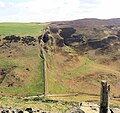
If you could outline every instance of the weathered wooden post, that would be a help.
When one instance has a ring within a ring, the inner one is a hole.
[[[100,113],[108,113],[109,99],[110,85],[107,85],[107,82],[103,80],[101,82],[101,90],[100,103]]]

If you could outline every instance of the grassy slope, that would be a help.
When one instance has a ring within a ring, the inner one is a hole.
[[[50,94],[64,94],[75,93],[79,93],[79,95],[77,96],[59,97],[51,97],[51,99],[59,100],[74,101],[82,102],[87,101],[94,101],[98,103],[99,105],[100,97],[100,81],[103,80],[107,80],[111,87],[110,102],[111,107],[112,105],[119,106],[120,108],[120,103],[119,99],[114,99],[113,96],[119,97],[120,93],[120,87],[116,85],[117,81],[119,84],[120,76],[120,72],[118,71],[119,67],[115,68],[114,69],[112,65],[107,65],[99,64],[95,59],[95,58],[87,56],[79,56],[75,55],[74,51],[69,48],[70,47],[66,47],[62,48],[62,51],[57,52],[51,55],[51,58],[48,59],[47,82],[47,93]],[[66,51],[68,55],[64,55],[64,51],[66,54]],[[75,56],[72,58],[70,58],[71,55]],[[112,76],[112,75],[116,75],[117,76]]]
[[[111,66],[106,66],[98,64],[94,59],[95,58],[90,58],[86,56],[77,56],[72,49],[66,46],[67,47],[63,47],[61,51],[56,51],[56,53],[48,55],[47,62],[47,69],[48,67],[47,74],[47,93],[50,94],[67,93],[76,92],[80,92],[90,94],[94,92],[94,94],[99,94],[100,90],[99,92],[100,86],[99,88],[100,82],[100,78],[97,77],[97,73],[100,73],[107,72],[103,74],[107,74],[110,73],[114,74],[118,73],[119,75],[119,72],[111,68]],[[10,88],[1,88],[5,93],[9,94],[13,93],[16,94],[35,95],[43,92],[43,85],[41,81],[39,81],[41,76],[42,71],[38,70],[43,68],[42,67],[42,61],[40,61],[38,52],[37,47],[32,48],[28,47],[23,47],[24,50],[25,48],[25,54],[27,54],[20,57],[12,58],[10,60],[5,57],[1,57],[0,63],[1,67],[8,67],[14,64],[18,66],[14,71],[15,71],[15,73],[21,76],[24,75],[23,78],[27,78],[26,83],[22,87]],[[26,26],[22,26],[20,23],[19,26],[24,27],[26,28],[22,29],[19,29],[22,31],[17,30],[15,31],[16,28],[21,28],[16,24],[7,24],[5,29],[7,29],[9,25],[15,26],[13,31],[12,28],[9,30],[4,30],[1,34],[4,34],[4,32],[13,34],[11,32],[11,31],[15,34],[22,36],[29,35],[35,36],[39,35],[40,29],[44,28],[39,25],[33,24],[23,24]],[[80,98],[78,100],[82,101],[91,100],[96,100],[96,96],[95,99],[88,96],[84,96]],[[26,72],[26,70],[25,70],[28,66],[32,69],[30,72]],[[35,29],[34,28],[29,26],[37,26],[39,29],[32,33]],[[108,79],[110,78],[106,76],[102,78]],[[118,95],[120,91],[115,90],[116,91]],[[26,30],[27,26],[29,28],[31,28]],[[74,101],[78,99],[75,99],[72,97]],[[91,77],[90,74],[94,74]],[[68,100],[70,99],[64,98]],[[27,76],[30,75],[29,77]],[[89,78],[90,75],[90,80]],[[98,101],[98,96],[97,99]]]
[[[14,69],[7,75],[2,84],[0,84],[0,90],[2,95],[24,95],[35,95],[43,93],[43,87],[42,66],[42,59],[40,59],[39,54],[39,50],[37,45],[35,46],[24,46],[21,44],[17,43],[12,43],[12,46],[15,48],[10,48],[3,50],[1,48],[1,52],[4,51],[4,53],[0,54],[0,68],[8,68],[14,66],[16,66],[16,68]],[[28,35],[33,36],[37,36],[41,34],[44,27],[44,25],[40,25],[31,23],[9,23],[0,23],[0,34],[9,35],[15,35],[24,36]],[[13,81],[15,82],[13,87],[7,87],[7,83]],[[16,78],[20,79],[20,81],[18,80],[18,82],[11,77],[12,73]],[[10,55],[10,50],[12,53],[11,57],[7,57]],[[29,71],[26,70],[26,68],[29,68]],[[23,79],[23,83],[21,82]]]
[[[111,94],[114,94],[118,96],[120,94],[119,91],[119,87],[116,86],[117,81],[119,83],[120,76],[120,72],[118,71],[119,67],[115,68],[114,69],[112,65],[104,65],[97,62],[96,58],[93,58],[93,56],[83,56],[75,55],[74,51],[69,48],[70,47],[65,47],[60,51],[58,51],[51,56],[48,61],[47,61],[49,65],[47,66],[49,67],[48,70],[48,93],[50,94],[61,93],[65,94],[66,93],[71,93],[76,92],[90,94],[95,94],[99,95],[100,93],[100,81],[103,80],[107,80],[108,82],[111,86]],[[64,54],[67,52],[67,55]],[[114,76],[115,74],[115,78]]]
[[[9,81],[11,81],[9,80],[13,78],[9,78],[9,75],[7,75],[8,77],[4,80],[2,84],[0,84],[0,89],[3,95],[4,94],[12,94],[17,95],[15,94],[26,95],[34,95],[43,93],[43,83],[42,79],[43,81],[42,72],[42,61],[39,57],[39,53],[38,55],[36,48],[27,48],[26,46],[26,51],[33,51],[32,54],[27,54],[19,57],[19,56],[15,58],[11,58],[7,59],[9,58],[6,59],[6,57],[0,59],[3,59],[1,60],[0,61],[0,67],[4,68],[5,67],[12,67],[10,66],[14,65],[18,67],[14,69],[11,73],[12,73],[17,77],[25,81],[23,82],[22,86],[20,81],[16,82],[18,81],[15,81],[17,86],[9,87],[7,87],[6,82]],[[31,71],[26,71],[26,68],[29,68],[30,70]],[[18,86],[19,84],[20,86]]]
[[[0,105],[4,107],[8,107],[8,109],[11,105],[13,108],[19,109],[17,108],[20,108],[24,110],[27,108],[31,107],[32,108],[35,110],[36,110],[40,109],[38,110],[48,111],[60,113],[64,113],[67,109],[72,107],[72,105],[67,104],[66,105],[64,101],[59,102],[55,103],[49,102],[42,102],[42,100],[36,101],[34,101],[34,97],[29,99],[25,99],[14,97],[15,98],[7,97],[1,97],[0,100],[1,105],[0,103]],[[44,98],[43,100],[45,100]]]
[[[56,50],[47,60],[48,67],[47,71],[48,71],[47,77],[48,81],[47,85],[48,89],[48,94],[71,93],[76,92],[90,94],[100,94],[100,81],[103,80],[107,80],[110,85],[112,90],[111,89],[112,94],[116,94],[118,96],[120,95],[120,91],[119,93],[120,87],[115,84],[119,84],[120,76],[119,66],[117,62],[113,65],[112,63],[106,64],[100,63],[99,61],[101,60],[101,56],[104,58],[102,59],[109,59],[109,55],[106,56],[102,55],[100,56],[95,55],[94,51],[89,51],[89,55],[80,55],[76,54],[74,50],[67,46],[60,48],[55,45],[56,49]],[[60,39],[59,35],[55,34],[51,34],[54,38],[54,40]],[[108,35],[103,33],[103,31],[98,34],[99,37],[105,37],[103,36],[104,35]],[[82,27],[78,27],[77,30],[81,32]],[[85,28],[86,30],[86,27],[82,30],[87,34]],[[62,23],[60,27],[60,25],[57,26],[62,28]],[[101,28],[97,28],[97,29],[101,31]],[[91,32],[91,31],[88,27],[88,31]],[[89,36],[90,36],[89,32],[88,35]],[[97,37],[97,36],[93,36],[93,37]],[[102,35],[102,36],[100,34],[104,34]]]

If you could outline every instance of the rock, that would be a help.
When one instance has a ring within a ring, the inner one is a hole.
[[[34,37],[30,36],[25,36],[27,37],[22,37],[21,41],[22,41],[23,44],[32,45],[34,45],[34,42],[36,42],[36,39]]]
[[[35,111],[40,112],[39,108],[38,110]]]
[[[50,38],[48,34],[46,33],[44,33],[44,34],[38,37],[39,43],[41,39],[44,43],[47,43],[48,42]]]
[[[109,110],[111,111],[109,112],[114,113],[112,109]]]
[[[90,40],[88,40],[87,44],[88,42],[88,46],[92,47],[92,49],[103,48],[107,46],[108,46],[108,44],[103,42],[102,40],[92,39]]]
[[[71,27],[66,28],[68,27],[64,28],[59,28],[61,29],[60,36],[64,38],[70,38],[72,34],[74,34],[76,31],[77,30]]]
[[[80,109],[77,109],[70,112],[71,113],[86,113],[84,111]]]
[[[25,69],[28,71],[30,71],[30,69],[28,68]]]
[[[20,37],[19,36],[11,35],[12,36],[7,36],[4,38],[2,39],[5,40],[6,40],[10,42],[11,43],[12,42],[16,42],[20,41]]]
[[[1,113],[5,113],[5,110],[4,110],[2,111],[1,112]]]
[[[96,107],[90,106],[92,110],[93,110],[97,111]]]
[[[58,33],[58,29],[56,28],[50,28],[50,31],[53,33]]]
[[[19,111],[17,112],[19,113],[25,113],[21,110]]]
[[[9,113],[9,110],[5,109],[7,110],[2,110],[1,113]]]
[[[110,109],[111,113],[120,113],[120,109],[118,108],[114,108]]]
[[[24,110],[30,112],[28,113],[33,113],[33,112],[32,108],[27,108]]]

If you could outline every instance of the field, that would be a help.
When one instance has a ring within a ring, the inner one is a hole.
[[[115,106],[119,107],[120,102],[119,99],[120,94],[119,90],[120,90],[119,84],[120,84],[119,55],[119,51],[114,51],[117,48],[113,48],[113,52],[116,52],[117,57],[111,52],[105,55],[99,54],[95,54],[98,49],[91,50],[91,48],[87,46],[85,49],[88,49],[88,51],[82,53],[81,51],[84,47],[80,47],[80,43],[77,38],[73,37],[67,37],[66,32],[62,34],[68,40],[64,40],[58,33],[51,33],[48,27],[48,35],[44,35],[43,40],[44,43],[39,44],[38,37],[42,34],[44,29],[46,26],[45,24],[29,23],[0,23],[0,75],[1,73],[0,80],[0,102],[2,106],[8,106],[10,105],[14,107],[18,107],[23,106],[23,108],[30,107],[42,109],[51,111],[60,111],[62,112],[71,107],[73,107],[69,102],[77,103],[82,102],[94,102],[99,104],[100,94],[100,84],[101,80],[106,80],[110,84],[111,88],[110,96],[111,98],[111,106]],[[45,61],[41,56],[41,51],[39,50],[43,50],[45,57]],[[48,97],[41,97],[44,93],[46,87],[46,93]],[[74,31],[75,34],[75,30],[73,28],[69,28],[70,34]],[[118,57],[118,59],[113,62],[113,60]],[[11,37],[4,38],[9,35]],[[113,42],[111,45],[117,44]],[[77,49],[74,47],[76,45]],[[78,51],[78,47],[80,50]],[[64,29],[67,30],[68,28]]]
[[[35,23],[0,23],[0,35],[4,36],[8,35],[12,35],[25,36],[30,36],[28,35],[32,36],[36,36],[36,37],[40,35],[42,32],[45,25],[44,24],[42,25]]]
[[[34,45],[30,45],[24,44],[21,42],[17,43],[15,42],[9,43],[4,41],[3,38],[8,35],[14,35],[22,37],[25,36],[34,36],[36,40],[37,38],[42,32],[44,28],[44,25],[42,25],[31,23],[0,23],[0,31],[1,39],[0,43],[2,46],[0,49],[0,65],[1,73],[5,74],[4,80],[3,78],[0,85],[0,95],[19,95],[23,96],[32,95],[36,95],[43,94],[43,74],[42,60],[39,56],[39,47],[37,43],[38,42],[34,42]],[[5,43],[9,45],[9,47],[6,46],[1,44]]]

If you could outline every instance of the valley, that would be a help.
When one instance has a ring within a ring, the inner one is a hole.
[[[84,102],[90,102],[90,106],[94,103],[99,106],[100,92],[100,84],[101,80],[105,80],[109,83],[111,88],[110,95],[110,105],[113,109],[115,106],[120,109],[120,43],[120,19],[103,20],[95,19],[80,19],[82,20],[51,22],[42,24],[36,23],[27,23],[22,24],[16,23],[0,23],[0,106],[5,107],[10,107],[10,105],[15,108],[18,108],[22,106],[22,109],[29,107],[36,109],[38,108],[43,110],[50,111],[59,112],[57,111],[65,112],[67,109],[75,107],[74,104],[79,107],[79,103]],[[16,102],[20,102],[17,106]],[[83,105],[84,112],[85,110]]]

